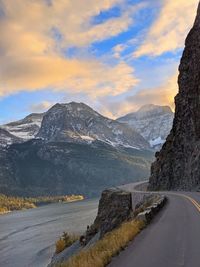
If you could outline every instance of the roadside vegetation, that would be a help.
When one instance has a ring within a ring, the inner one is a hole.
[[[66,248],[70,246],[76,241],[79,239],[79,236],[74,235],[73,233],[73,235],[66,232],[63,232],[63,234],[61,238],[56,242],[56,254],[60,253],[61,252]]]
[[[104,267],[109,264],[113,256],[117,255],[119,252],[127,246],[129,242],[133,240],[145,226],[145,222],[134,220],[124,223],[118,228],[108,233],[100,240],[96,242],[93,246],[86,250],[83,250],[79,253],[71,257],[67,262],[58,266],[63,267]]]
[[[15,197],[7,196],[3,194],[0,194],[0,214],[3,214],[11,211],[18,210],[34,208],[38,207],[36,206],[44,205],[52,203],[63,202],[70,202],[75,201],[82,200],[85,198],[84,197],[80,195],[62,196],[50,196],[33,198],[29,198]]]

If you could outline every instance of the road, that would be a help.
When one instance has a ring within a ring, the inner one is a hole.
[[[164,208],[156,217],[148,227],[142,231],[128,247],[116,257],[114,258],[109,267],[200,267],[200,193],[182,193],[184,192],[176,193],[167,192],[168,202]]]

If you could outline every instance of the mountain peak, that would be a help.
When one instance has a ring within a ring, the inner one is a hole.
[[[137,112],[138,113],[142,113],[156,111],[161,111],[165,112],[172,113],[172,111],[170,107],[168,106],[163,106],[152,104],[149,104],[145,105],[141,107],[140,108]]]
[[[68,112],[80,111],[78,112],[85,110],[95,113],[98,113],[95,111],[89,106],[84,103],[80,102],[76,102],[72,101],[73,102],[65,103],[57,103],[53,106],[51,107],[49,111],[52,110],[59,110],[57,109],[61,110],[70,111]]]
[[[174,116],[174,115],[170,107],[166,106],[162,106],[151,104],[150,104],[142,106],[138,111],[131,113],[130,113],[123,117],[118,119],[118,121],[127,124],[133,129],[137,131],[150,143],[151,147],[153,147],[157,149],[161,148],[160,147],[164,142],[171,129]]]
[[[71,106],[76,107],[80,107],[91,108],[89,106],[82,102],[78,102],[72,101],[68,103],[57,103],[53,106],[51,107],[66,107]]]
[[[173,113],[170,107],[168,106],[163,106],[151,104],[149,104],[141,107],[137,112],[131,114],[138,119],[144,119],[158,116],[167,115],[172,115],[173,117]]]
[[[118,121],[125,122],[126,122],[126,120],[136,119],[140,120],[142,119],[151,118],[156,116],[167,115],[173,116],[173,112],[169,106],[163,106],[151,104],[148,104],[141,107],[135,112],[129,113],[126,115],[120,118],[118,118]]]
[[[57,104],[52,107],[49,111],[47,111],[43,119],[41,127],[38,133],[37,137],[41,138],[47,141],[57,141],[76,142],[81,143],[85,142],[90,143],[96,140],[99,140],[114,146],[118,146],[122,145],[137,148],[148,148],[149,146],[146,140],[138,133],[129,127],[122,124],[116,121],[107,118],[103,116],[85,104],[83,103],[70,102],[66,104]]]

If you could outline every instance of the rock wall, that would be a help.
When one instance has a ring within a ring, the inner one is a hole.
[[[111,231],[115,228],[117,227],[123,222],[129,219],[133,210],[132,209],[132,196],[130,192],[122,191],[124,190],[114,189],[109,189],[103,191],[99,202],[98,213],[93,225],[90,228],[87,232],[87,239],[90,239],[90,236],[93,236],[95,232],[100,232],[100,237]]]
[[[200,2],[199,4],[197,15],[194,25],[187,37],[184,50],[179,69],[180,72],[178,80],[179,88],[179,92],[175,99],[175,103],[176,107],[175,112],[175,117],[172,130],[160,152],[156,154],[156,161],[152,164],[149,190],[196,190],[200,188]]]

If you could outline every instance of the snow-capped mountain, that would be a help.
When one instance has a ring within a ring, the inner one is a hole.
[[[2,125],[1,128],[5,130],[13,136],[17,138],[22,141],[26,141],[35,137],[37,134],[41,126],[41,124],[44,114],[34,113],[33,113],[24,118],[24,119],[6,124],[7,125]],[[2,136],[2,134],[0,134],[0,139]]]
[[[153,159],[153,152],[150,148],[149,143],[137,132],[124,124],[107,118],[101,115],[85,104],[72,102],[68,104],[57,104],[44,114],[31,115],[20,121],[7,124],[0,134],[0,140],[6,135],[5,147],[0,147],[0,193],[4,193],[25,196],[57,195],[72,194],[82,194],[89,197],[94,196],[98,196],[104,188],[116,186],[125,183],[129,183],[147,178],[149,176],[150,164]],[[12,134],[5,129],[23,138],[16,139],[21,143],[9,138]],[[25,142],[24,141],[31,138],[34,138]]]
[[[165,106],[147,105],[143,106],[136,112],[128,114],[127,115],[116,120],[117,121],[109,119],[101,115],[88,106],[82,103],[71,102],[67,104],[57,104],[45,113],[33,113],[21,120],[13,122],[0,126],[0,146],[4,146],[29,140],[37,137],[47,141],[62,141],[78,143],[91,143],[97,140],[107,143],[113,146],[122,146],[136,148],[142,148],[147,149],[151,147],[157,149],[159,149],[164,142],[171,129],[174,115],[170,107]]]
[[[82,103],[72,102],[68,104],[56,104],[44,115],[40,130],[37,135],[37,137],[47,141],[63,141],[81,143],[91,143],[97,140],[102,141],[109,144],[113,146],[123,146],[127,147],[148,149],[149,145],[147,141],[138,133],[134,130],[120,122],[109,119],[101,115],[88,106]]]
[[[170,132],[172,126],[174,115],[170,107],[166,106],[161,106],[150,104],[151,105],[146,105],[141,107],[137,112],[127,114],[126,116],[117,119],[117,121],[124,123],[128,125],[133,129],[139,132],[149,143],[151,147],[156,149],[160,149],[163,143],[165,142],[166,138]]]

